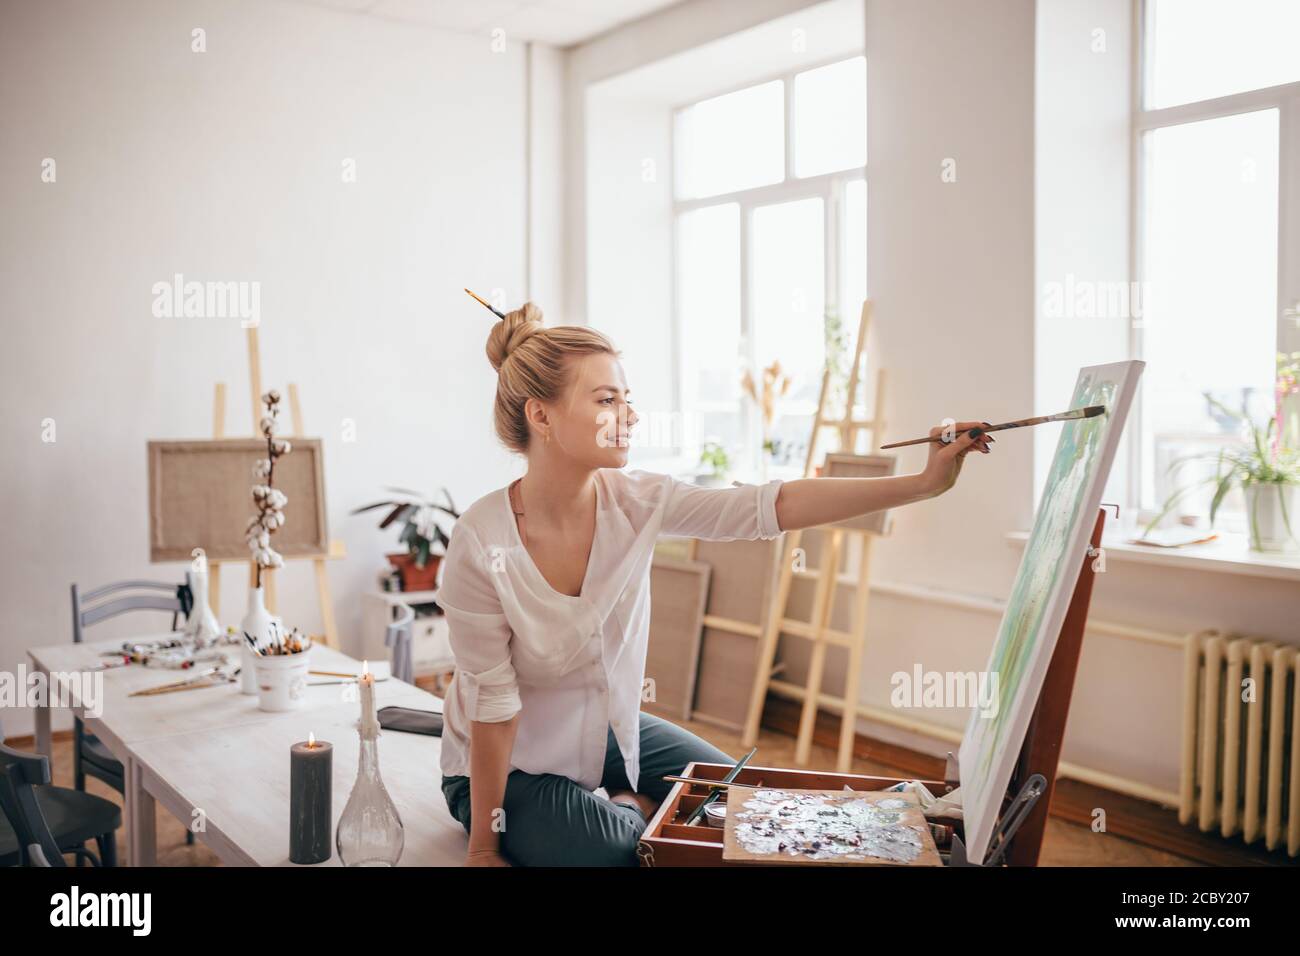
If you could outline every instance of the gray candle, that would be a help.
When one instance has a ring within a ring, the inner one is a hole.
[[[290,802],[290,862],[302,864],[313,864],[327,861],[332,856],[332,744],[315,740],[314,734],[309,734],[309,740],[291,745]]]

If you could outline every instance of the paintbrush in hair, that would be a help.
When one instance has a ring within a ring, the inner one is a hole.
[[[471,291],[467,287],[463,290],[473,298],[496,315],[499,319],[505,320],[505,315],[479,296]]]
[[[1088,418],[1103,414],[1106,410],[1105,405],[1093,405],[1051,415],[1034,417],[992,425],[970,430],[972,437],[990,432],[1036,425],[1054,421],[1063,421]],[[934,442],[948,444],[952,439],[945,439],[941,434],[892,443],[879,446],[881,450]]]

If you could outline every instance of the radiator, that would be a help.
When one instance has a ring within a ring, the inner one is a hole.
[[[1195,820],[1203,833],[1217,828],[1223,837],[1240,837],[1248,845],[1260,840],[1269,851],[1284,845],[1289,856],[1300,854],[1300,709],[1296,705],[1297,648],[1209,630],[1188,635],[1185,654],[1183,732],[1180,778],[1180,822],[1187,824]],[[1246,699],[1253,679],[1253,701]]]

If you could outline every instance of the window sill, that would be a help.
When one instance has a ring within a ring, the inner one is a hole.
[[[1249,549],[1244,535],[1222,534],[1212,541],[1173,548],[1163,548],[1129,543],[1130,532],[1120,531],[1103,533],[1102,545],[1108,562],[1144,564],[1177,569],[1226,573],[1296,582],[1300,582],[1300,555],[1255,552]],[[1014,546],[1022,547],[1030,535],[1025,530],[1006,533],[1006,540]]]

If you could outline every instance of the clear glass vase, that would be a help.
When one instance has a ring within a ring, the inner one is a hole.
[[[360,732],[360,753],[357,779],[338,823],[336,834],[336,846],[340,859],[345,866],[396,866],[404,845],[404,829],[397,809],[385,787],[379,769],[377,749],[378,727],[366,728],[367,721],[362,721]]]

